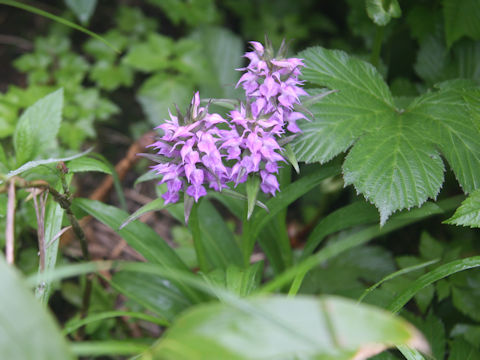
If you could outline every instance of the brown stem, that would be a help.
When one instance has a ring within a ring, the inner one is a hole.
[[[8,184],[8,198],[7,207],[6,230],[5,234],[6,238],[6,259],[8,264],[14,264],[14,238],[15,216],[16,195],[15,190],[15,181],[10,181]]]
[[[88,248],[88,243],[84,232],[74,215],[71,209],[71,194],[65,176],[68,170],[63,162],[56,167],[60,170],[60,177],[64,193],[65,200],[68,205],[64,209],[71,225],[74,233],[80,243],[83,257],[87,261],[91,260],[90,254]],[[85,318],[88,313],[90,303],[92,288],[92,275],[86,275],[85,282],[85,286],[82,299],[82,305],[80,313],[80,318]],[[84,332],[84,326],[79,331],[79,336],[83,338]]]

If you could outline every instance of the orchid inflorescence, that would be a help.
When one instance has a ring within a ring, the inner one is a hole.
[[[300,58],[284,58],[285,47],[283,43],[275,58],[270,46],[265,48],[260,42],[250,42],[254,50],[245,54],[250,61],[249,66],[237,70],[245,71],[237,84],[245,89],[246,101],[230,112],[226,119],[216,113],[209,113],[208,106],[201,107],[199,92],[195,93],[187,113],[183,116],[177,108],[177,115],[170,114],[170,119],[156,128],[163,130],[163,136],[150,146],[157,151],[159,163],[152,168],[162,177],[161,183],[166,183],[167,191],[163,196],[165,204],[178,202],[181,190],[198,202],[199,198],[207,194],[206,187],[219,191],[230,187],[226,184],[232,183],[236,186],[252,176],[260,176],[260,190],[273,196],[279,189],[277,178],[279,162],[284,161],[283,149],[278,140],[288,133],[300,133],[296,121],[306,116],[295,109],[295,105],[300,105],[299,97],[308,95],[302,88],[303,82],[298,79],[304,64]]]

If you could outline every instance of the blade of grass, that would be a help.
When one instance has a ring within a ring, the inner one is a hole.
[[[121,52],[109,42],[101,36],[83,27],[65,19],[45,11],[29,5],[13,0],[0,0],[0,4],[18,8],[47,18],[74,29],[84,33],[92,37],[97,39],[102,42],[113,50],[117,53]]]
[[[440,266],[433,270],[423,275],[416,280],[403,292],[398,296],[395,299],[387,308],[390,312],[396,313],[400,311],[416,293],[427,286],[439,280],[456,273],[462,271],[477,267],[480,267],[480,255],[472,257],[456,260]]]
[[[356,246],[361,245],[377,237],[433,215],[437,215],[449,210],[455,209],[464,197],[458,196],[441,201],[437,204],[431,203],[427,203],[420,208],[415,209],[408,212],[401,213],[393,217],[382,227],[375,225],[366,228],[354,234],[348,236],[339,241],[327,246],[315,254],[307,258],[278,276],[273,280],[265,285],[258,291],[261,293],[266,293],[274,291],[281,288],[294,280],[288,295],[295,295],[298,291],[305,275],[312,269],[326,260]]]
[[[388,275],[375,284],[370,287],[364,291],[360,297],[359,296],[358,302],[362,302],[362,301],[367,295],[385,282],[393,279],[397,277],[408,273],[425,267],[433,264],[438,262],[441,259],[435,259],[430,261],[404,268]]]

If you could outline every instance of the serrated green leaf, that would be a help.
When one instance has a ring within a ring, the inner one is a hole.
[[[453,216],[444,222],[445,223],[454,225],[476,227],[480,227],[480,189],[479,189],[470,194],[468,198],[464,200],[459,208],[455,212]]]
[[[14,269],[6,263],[2,254],[0,254],[0,292],[2,296],[2,305],[0,309],[0,349],[1,357],[7,359],[36,359],[40,360],[63,359],[74,359],[71,354],[52,316],[35,299],[33,295],[25,285],[23,281]]]
[[[445,25],[445,29],[447,44],[450,47],[455,41],[464,36],[467,36],[476,40],[480,39],[480,8],[478,0],[443,0],[443,5]]]
[[[392,213],[401,209],[419,206],[429,198],[436,198],[443,182],[444,165],[439,154],[445,157],[465,192],[470,192],[480,186],[480,120],[478,113],[477,90],[467,83],[449,82],[440,85],[436,91],[425,94],[415,99],[405,110],[396,108],[389,89],[375,68],[360,60],[350,57],[342,52],[315,47],[306,50],[299,55],[305,59],[306,68],[303,75],[311,84],[339,90],[311,107],[315,119],[311,122],[302,121],[298,124],[305,132],[293,141],[298,160],[325,162],[352,146],[343,166],[345,183],[351,184],[380,210],[382,225]]]
[[[397,0],[366,0],[366,7],[368,16],[372,19],[374,23],[380,26],[384,26],[388,24],[392,18],[399,18],[401,15],[401,9],[399,5]]]
[[[17,158],[17,164],[21,165],[37,156],[42,155],[44,151],[54,144],[60,126],[63,104],[63,89],[59,89],[36,102],[23,113],[18,122],[14,137],[14,145]]]
[[[444,167],[441,158],[432,144],[425,143],[425,139],[418,135],[418,130],[413,122],[402,122],[398,121],[395,125],[385,126],[371,137],[364,136],[357,142],[348,155],[343,166],[345,184],[354,184],[355,188],[380,209],[380,223],[383,225],[391,214],[396,211],[414,206],[419,206],[429,198],[436,198],[443,182]]]
[[[310,122],[306,121],[300,122],[303,132],[302,136],[297,137],[293,142],[293,147],[299,161],[324,163],[348,149],[360,135],[379,126],[386,115],[391,116],[395,111],[393,98],[386,84],[381,76],[371,64],[349,56],[345,52],[334,50],[329,50],[319,47],[312,47],[298,55],[305,60],[304,78],[310,83],[320,87],[326,87],[339,91],[325,97],[310,108],[316,120]]]
[[[359,305],[351,301],[335,297],[302,297],[290,298],[276,296],[267,298],[256,298],[242,301],[242,306],[235,307],[223,304],[212,304],[199,306],[184,315],[171,327],[153,350],[144,354],[144,359],[180,360],[196,358],[201,359],[230,359],[234,360],[259,359],[310,359],[341,360],[354,358],[357,353],[362,352],[363,356],[358,358],[366,358],[375,354],[393,344],[416,344],[425,349],[422,337],[406,322],[371,306]],[[380,348],[372,349],[373,344],[383,344]]]

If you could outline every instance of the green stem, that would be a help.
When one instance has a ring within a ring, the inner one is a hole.
[[[254,239],[251,235],[251,220],[248,219],[248,202],[245,202],[245,206],[242,227],[242,249],[244,260],[244,265],[247,269],[250,263],[250,259],[253,252],[254,246]]]
[[[188,221],[188,225],[192,234],[196,254],[200,270],[204,272],[208,272],[208,265],[205,248],[204,247],[201,240],[201,233],[198,215],[198,209],[199,203],[193,203]]]
[[[372,65],[378,68],[380,57],[381,50],[384,34],[384,27],[382,26],[377,26],[375,38],[374,43],[372,50],[371,57],[370,61]]]

